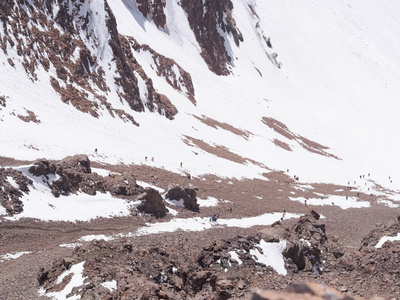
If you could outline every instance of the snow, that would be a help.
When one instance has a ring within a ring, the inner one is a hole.
[[[74,222],[78,220],[83,221],[89,221],[92,219],[100,217],[108,218],[116,216],[126,216],[130,215],[130,205],[125,200],[112,197],[110,193],[98,193],[93,196],[84,193],[72,194],[65,196],[61,195],[59,198],[55,198],[47,184],[47,181],[44,182],[41,177],[36,177],[28,172],[28,165],[16,168],[33,181],[33,185],[29,186],[30,192],[22,196],[21,200],[24,205],[24,209],[20,214],[10,217],[5,217],[5,219],[12,220],[18,220],[22,218],[34,218],[46,221],[70,221]]]
[[[19,189],[19,186],[16,182],[11,176],[7,176],[6,179],[14,188]]]
[[[38,81],[30,81],[19,61],[13,68],[5,61],[9,58],[18,58],[17,50],[8,46],[6,55],[0,50],[0,78],[2,84],[1,94],[6,96],[7,105],[0,110],[0,135],[2,156],[31,161],[40,157],[58,159],[75,154],[88,154],[90,159],[102,163],[144,164],[180,174],[184,174],[178,163],[183,162],[184,169],[196,178],[208,174],[229,178],[256,178],[265,180],[262,173],[289,169],[300,177],[302,184],[296,187],[301,190],[312,190],[309,184],[317,182],[347,185],[348,180],[357,181],[357,190],[371,193],[398,201],[400,186],[400,170],[397,165],[400,140],[393,138],[399,134],[398,117],[400,110],[398,77],[400,79],[400,39],[394,38],[400,36],[400,7],[396,0],[380,1],[366,1],[358,0],[322,2],[314,0],[292,2],[279,0],[263,1],[252,1],[260,20],[249,13],[248,1],[233,0],[233,16],[245,40],[237,48],[230,36],[223,36],[233,58],[232,75],[220,76],[211,73],[201,56],[201,49],[190,27],[185,13],[175,0],[167,0],[165,10],[167,26],[162,31],[138,12],[136,5],[128,1],[110,0],[109,4],[116,18],[119,34],[133,36],[140,43],[149,45],[157,52],[173,59],[191,75],[195,89],[196,106],[191,103],[184,94],[175,90],[155,73],[153,57],[146,51],[132,53],[151,79],[156,90],[169,98],[179,111],[173,121],[147,110],[143,113],[132,111],[125,100],[121,100],[114,82],[115,63],[108,42],[108,31],[104,25],[106,14],[103,1],[92,1],[84,4],[80,12],[82,16],[91,11],[88,31],[92,34],[87,38],[82,32],[82,39],[92,52],[100,58],[110,90],[107,94],[100,91],[114,107],[126,110],[140,123],[140,128],[111,115],[100,105],[99,119],[83,113],[60,100],[59,96],[49,84],[49,76],[57,77],[55,69],[52,65],[49,74],[42,69],[37,70]],[[10,219],[16,220],[25,217],[59,221],[89,220],[93,218],[129,215],[129,205],[120,199],[114,199],[108,194],[89,195],[81,194],[53,198],[43,183],[36,178],[30,193],[23,196],[24,212]],[[328,147],[327,152],[336,155],[340,160],[306,151],[297,140],[287,139],[261,122],[262,117],[270,117],[283,122],[296,136],[302,136]],[[211,145],[221,145],[237,155],[259,162],[240,164],[206,152],[194,145],[188,147],[182,136],[193,137]],[[323,203],[317,199],[309,199],[308,205],[335,205],[345,209],[371,206],[367,201],[359,201],[352,196],[347,200],[328,194]],[[208,126],[194,117],[203,115],[251,133],[246,139],[227,130]],[[14,115],[26,114],[26,110],[32,110],[40,120],[40,124],[24,122]],[[283,66],[279,69],[269,61],[266,52],[270,55],[275,52]],[[283,140],[293,151],[287,151],[273,144],[274,139]],[[273,49],[267,48],[261,35],[271,38]],[[96,167],[93,171],[103,176],[109,172]],[[368,181],[359,179],[359,174],[371,174]],[[199,204],[204,207],[214,202],[209,198]],[[144,156],[156,158],[154,162],[144,160]],[[386,189],[381,191],[371,188],[379,185]],[[140,86],[142,98],[146,91]],[[291,198],[295,201],[305,201],[299,198]],[[96,147],[99,154],[92,155]],[[259,20],[259,28],[254,28]]]
[[[0,255],[0,262],[4,262],[6,260],[16,259],[22,256],[22,255],[32,253],[31,251],[23,251],[21,252],[9,253],[2,255]]]
[[[110,175],[111,173],[115,174],[114,172],[110,172],[110,171],[105,169],[95,168],[91,167],[91,171],[92,173],[96,173],[101,176],[105,177]]]
[[[156,190],[161,194],[165,193],[165,190],[161,188],[146,182],[140,181],[137,180],[136,183],[144,188],[149,187],[150,187]]]
[[[326,206],[324,205],[333,206],[337,206],[345,210],[345,209],[354,208],[361,208],[370,207],[370,202],[366,201],[359,201],[357,197],[348,197],[348,199],[347,200],[345,196],[331,195],[327,195],[329,196],[324,196],[323,199],[319,198],[309,198],[307,201],[307,205],[320,206]],[[297,198],[293,197],[289,197],[290,200],[299,202],[304,203],[305,199],[304,197]]]
[[[82,246],[82,244],[80,243],[64,243],[59,245],[60,247],[69,248],[74,248],[78,246]]]
[[[400,240],[400,233],[398,233],[397,236],[385,236],[381,238],[377,244],[376,246],[375,244],[375,248],[381,248],[384,243],[388,241],[396,241]]]
[[[0,216],[5,215],[7,215],[7,210],[2,206],[0,206]]]
[[[168,210],[171,215],[176,216],[178,213],[178,211],[168,206],[167,205]]]
[[[279,274],[284,275],[288,274],[286,268],[285,270],[284,259],[282,253],[286,248],[286,241],[282,240],[278,243],[268,243],[261,239],[259,245],[262,251],[250,249],[250,255],[254,256],[256,261],[265,265],[270,266]]]
[[[173,200],[165,199],[165,201],[169,204],[174,206],[178,206],[183,208],[184,206],[184,201],[183,199],[177,200]]]
[[[197,198],[197,203],[198,203],[200,207],[211,207],[218,206],[219,200],[213,197],[208,197],[207,199],[203,199]]]
[[[66,296],[71,293],[73,288],[81,286],[84,284],[84,280],[88,277],[83,277],[84,263],[86,262],[84,261],[77,264],[73,265],[70,269],[65,271],[57,278],[56,283],[57,284],[61,283],[64,278],[69,275],[74,274],[69,282],[64,288],[64,289],[58,292],[45,293],[44,287],[39,289],[39,295],[44,296],[51,297],[52,299],[63,300],[73,300],[80,299],[80,295],[75,295],[68,297]]]
[[[173,232],[178,230],[189,231],[200,231],[213,228],[215,226],[223,226],[232,227],[247,228],[258,225],[270,225],[281,218],[281,213],[267,213],[259,216],[241,218],[229,219],[219,218],[217,222],[213,223],[209,221],[209,218],[203,218],[199,217],[182,219],[184,218],[176,218],[167,222],[147,223],[145,227],[139,228],[133,235],[142,236],[140,235],[157,234],[167,232]],[[285,217],[287,219],[301,216],[297,214],[287,213]]]
[[[113,238],[108,236],[102,235],[104,234],[100,234],[98,235],[87,235],[80,238],[79,239],[79,240],[88,242],[90,241],[97,240],[101,240],[108,241],[113,240]]]
[[[228,253],[230,254],[231,258],[237,261],[240,266],[242,264],[242,262],[238,255],[235,251],[229,251]]]
[[[389,200],[379,199],[377,199],[377,203],[386,205],[387,206],[391,208],[398,208],[400,205],[398,204],[396,204]]]
[[[106,288],[111,292],[112,292],[117,289],[117,281],[115,280],[110,280],[112,281],[105,282],[104,281],[101,285]]]

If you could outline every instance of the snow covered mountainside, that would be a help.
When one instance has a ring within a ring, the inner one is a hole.
[[[194,175],[212,173],[224,176],[259,178],[270,170],[289,170],[307,182],[332,182],[345,185],[354,178],[370,173],[378,184],[396,190],[400,188],[400,173],[396,163],[399,151],[398,131],[400,60],[398,52],[400,45],[400,8],[395,1],[331,1],[325,4],[310,0],[303,2],[239,0],[210,1],[204,0],[189,1],[163,0],[36,1],[8,0],[0,3],[0,64],[1,68],[0,113],[1,156],[30,160],[41,157],[58,159],[78,153],[92,153],[97,148],[101,162],[145,163],[145,157],[155,157],[154,164],[179,173],[180,161]]]
[[[350,294],[368,298],[378,295],[391,299],[399,299],[400,261],[400,172],[397,165],[399,152],[400,72],[400,7],[396,0],[301,1],[265,0],[1,0],[0,9],[0,299],[250,299],[256,289],[284,290],[292,282],[310,281],[335,287],[338,299],[361,299]],[[318,284],[297,285],[298,290],[327,290]]]

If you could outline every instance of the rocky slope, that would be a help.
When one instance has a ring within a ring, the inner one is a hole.
[[[79,295],[84,299],[98,298],[106,299],[251,299],[274,299],[326,299],[324,294],[331,295],[329,299],[362,299],[356,296],[344,295],[347,290],[340,285],[344,282],[358,294],[367,295],[373,291],[381,295],[393,295],[397,293],[388,278],[395,280],[398,263],[398,242],[379,250],[371,248],[366,253],[355,250],[345,250],[337,238],[326,234],[323,222],[319,221],[319,215],[312,211],[290,227],[278,222],[254,235],[245,237],[238,236],[205,244],[201,250],[191,252],[181,251],[179,240],[174,239],[159,240],[156,246],[146,246],[144,242],[132,243],[127,238],[114,242],[94,241],[84,246],[75,248],[68,257],[55,261],[50,269],[43,269],[38,276],[38,283],[46,293],[63,290],[71,278],[65,277],[61,282],[56,279],[73,266],[82,262],[84,267],[85,285],[77,288],[69,295]],[[282,250],[288,274],[284,278],[270,267],[258,261],[256,253],[260,252],[260,241],[277,242],[285,239],[286,247]],[[304,285],[293,285],[288,288],[288,293],[262,292],[253,293],[255,288],[282,289],[286,282],[300,278],[317,280],[334,286],[343,292],[314,284]],[[104,286],[103,282],[116,282],[116,289],[108,290]],[[380,269],[371,269],[368,264],[378,265]],[[380,277],[373,281],[368,279],[371,275]],[[356,277],[362,277],[363,281],[358,281]],[[296,292],[306,296],[295,296]]]

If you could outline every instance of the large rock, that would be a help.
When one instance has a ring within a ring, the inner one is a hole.
[[[286,240],[286,248],[282,253],[285,259],[285,266],[288,272],[297,273],[300,271],[314,272],[320,275],[326,265],[344,255],[343,248],[337,242],[329,240],[326,234],[325,228],[325,224],[321,221],[318,213],[314,211],[310,211],[309,213],[301,217],[297,223],[290,228],[285,227],[283,223],[279,222],[275,222],[272,226],[259,231],[259,236],[267,242],[277,242],[281,240]]]
[[[137,184],[134,176],[128,173],[124,173],[121,175],[115,175],[104,178],[105,182],[104,184],[105,190],[109,191],[113,196],[134,196],[143,193],[144,189]]]
[[[33,165],[29,168],[29,172],[36,176],[44,176],[43,180],[47,183],[52,193],[56,197],[62,195],[66,195],[80,191],[94,196],[99,191],[103,193],[108,191],[114,196],[135,196],[143,192],[143,188],[137,185],[135,178],[131,174],[127,173],[104,177],[91,172],[90,161],[86,155],[75,155],[77,156],[68,157],[56,163],[51,163],[45,159],[36,160]],[[49,178],[52,174],[53,178]],[[50,181],[55,178],[57,180]]]
[[[179,201],[179,200],[183,199],[184,203],[183,203],[185,208],[193,211],[198,212],[199,210],[199,205],[197,202],[196,194],[196,190],[191,188],[186,188],[184,189],[179,186],[176,186],[176,187],[169,189],[166,195],[166,198],[171,200],[175,200]]]
[[[164,201],[158,191],[152,188],[148,187],[146,189],[145,187],[145,192],[139,195],[138,196],[138,200],[140,200],[143,202],[136,208],[141,212],[151,214],[158,218],[164,217],[166,215],[167,209],[165,206]]]
[[[55,174],[56,168],[56,166],[55,165],[50,163],[48,160],[44,159],[38,159],[40,160],[36,160],[33,164],[28,170],[30,173],[36,176],[42,176],[42,175],[46,176],[50,174]]]

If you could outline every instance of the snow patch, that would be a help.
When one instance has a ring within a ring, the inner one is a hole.
[[[117,281],[115,280],[114,280],[107,282],[103,282],[101,285],[106,288],[111,292],[115,291],[117,288]]]
[[[32,253],[31,251],[24,251],[22,252],[8,253],[0,256],[0,262],[4,262],[5,260],[9,260],[16,259],[22,256],[22,255]]]
[[[42,296],[52,297],[53,299],[62,300],[73,300],[80,299],[80,295],[75,295],[68,297],[66,296],[72,292],[73,288],[82,286],[84,284],[84,280],[88,278],[83,276],[84,265],[85,261],[82,262],[74,265],[70,269],[64,272],[57,278],[56,283],[57,284],[61,283],[64,278],[69,275],[74,274],[69,282],[64,288],[64,289],[58,292],[54,292],[46,293],[44,288],[39,288],[39,294]]]
[[[201,199],[197,198],[197,203],[198,203],[200,207],[209,207],[218,206],[218,204],[219,200],[213,197],[209,197],[206,199]]]
[[[227,252],[230,254],[231,258],[237,261],[240,266],[242,264],[242,260],[239,258],[238,254],[234,251],[229,251],[231,252]]]
[[[250,249],[250,255],[254,256],[256,261],[258,262],[272,267],[278,274],[285,275],[287,274],[287,270],[285,268],[284,263],[284,259],[282,254],[286,247],[286,241],[282,240],[278,243],[268,243],[261,239],[259,245],[262,251]]]
[[[114,238],[110,236],[106,236],[103,234],[99,234],[101,235],[89,235],[83,236],[78,240],[89,242],[89,241],[98,240],[110,241],[114,239]]]
[[[396,241],[400,240],[400,233],[398,233],[397,236],[385,236],[381,238],[375,247],[376,248],[381,248],[384,243],[388,241]]]

